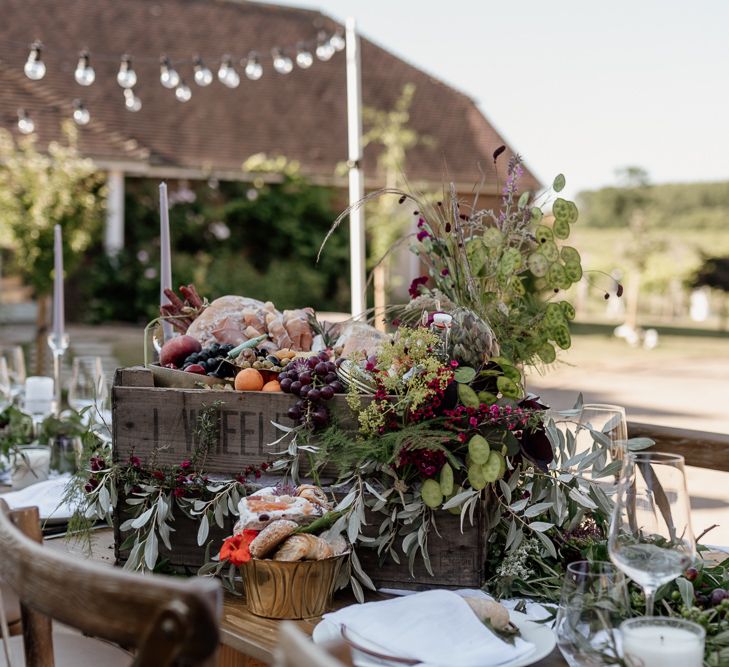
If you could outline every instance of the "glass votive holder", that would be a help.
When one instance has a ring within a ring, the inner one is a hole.
[[[56,435],[50,439],[50,471],[60,474],[69,473],[74,474],[78,469],[80,459],[83,449],[81,438],[76,436],[62,435]]]
[[[620,628],[622,643],[623,659],[628,667],[702,667],[704,657],[705,629],[698,624],[680,618],[647,616],[632,618],[621,623]]]

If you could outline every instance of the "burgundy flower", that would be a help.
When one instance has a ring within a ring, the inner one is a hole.
[[[430,234],[425,230],[420,230],[417,234],[417,240],[421,242],[428,238],[430,238]]]
[[[428,276],[421,276],[414,279],[411,283],[408,290],[410,297],[413,299],[417,298],[420,294],[420,286],[424,286],[428,281]]]
[[[183,460],[181,464],[180,463],[180,468],[185,469],[189,468],[191,464],[192,463],[188,460]]]
[[[136,468],[141,468],[141,461],[139,457],[135,456],[130,456],[129,460],[131,465]]]
[[[445,268],[441,270],[441,275],[444,276],[444,277],[449,275],[449,269],[447,268]]]
[[[152,472],[152,476],[156,479],[161,481],[164,480],[165,476],[163,472],[159,470],[156,470]]]
[[[524,431],[521,440],[521,453],[528,459],[532,461],[542,470],[546,472],[549,464],[553,461],[554,457],[552,446],[543,427],[540,427],[536,429]]]

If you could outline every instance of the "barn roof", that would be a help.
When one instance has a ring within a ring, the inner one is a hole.
[[[129,172],[240,174],[242,163],[253,154],[281,155],[300,162],[302,172],[317,180],[333,182],[336,166],[347,159],[345,54],[337,52],[329,62],[315,61],[311,68],[282,75],[273,70],[270,53],[275,46],[293,51],[300,41],[314,45],[319,29],[332,33],[342,26],[317,11],[235,0],[3,0],[0,40],[0,124],[17,133],[17,109],[25,108],[34,120],[41,145],[59,137],[62,119],[71,117],[74,99],[81,99],[91,114],[91,122],[81,129],[81,151],[103,164],[123,164]],[[491,154],[504,141],[470,98],[366,39],[362,39],[362,82],[364,106],[391,110],[406,83],[416,84],[409,126],[432,140],[409,151],[405,171],[409,181],[435,183],[450,180],[469,186],[480,179],[479,164],[492,186],[496,181]],[[259,52],[265,72],[259,81],[248,80],[239,65],[240,87],[230,90],[216,80],[204,89],[193,84],[192,57],[198,53],[214,73],[225,53],[241,59],[252,50]],[[122,54],[130,54],[139,80],[134,90],[143,102],[138,113],[127,111],[116,76]],[[159,56],[166,53],[192,90],[192,99],[184,104],[159,83]],[[30,42],[41,40],[47,72],[43,79],[33,82],[22,73]],[[97,78],[92,86],[78,86],[73,75],[80,49],[88,49]],[[365,150],[364,168],[371,184],[376,184],[375,163],[379,148],[373,145]],[[527,171],[523,185],[527,188],[539,187],[538,181]],[[503,171],[506,155],[498,163]]]

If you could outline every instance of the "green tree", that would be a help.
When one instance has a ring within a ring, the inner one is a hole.
[[[404,187],[403,171],[407,152],[419,144],[433,145],[432,138],[419,136],[409,125],[411,105],[416,89],[414,84],[405,84],[392,110],[383,110],[367,107],[363,108],[363,119],[368,128],[363,137],[363,145],[376,144],[382,147],[377,160],[377,168],[380,176],[384,178],[385,188]],[[407,230],[411,217],[401,209],[392,197],[380,197],[368,207],[366,220],[369,234],[369,252],[373,268],[374,303],[376,316],[375,321],[378,328],[384,329],[383,316],[387,306],[387,286],[389,282],[390,256],[384,257],[397,241],[401,239]]]
[[[16,142],[8,131],[0,130],[0,244],[12,250],[12,262],[11,269],[15,270],[32,289],[38,303],[36,342],[36,372],[42,372],[49,313],[49,296],[52,290],[53,278],[54,226],[60,224],[63,232],[64,250],[64,269],[69,275],[81,261],[84,253],[97,236],[102,224],[104,199],[102,175],[98,173],[92,161],[81,157],[77,148],[77,132],[72,123],[64,125],[65,143],[51,142],[45,152],[39,150],[34,137],[26,137]]]

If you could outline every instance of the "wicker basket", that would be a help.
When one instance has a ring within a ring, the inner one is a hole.
[[[290,562],[252,559],[241,568],[248,609],[256,615],[275,619],[301,619],[321,616],[329,607],[335,584],[342,566],[349,554],[343,554],[322,560]]]

